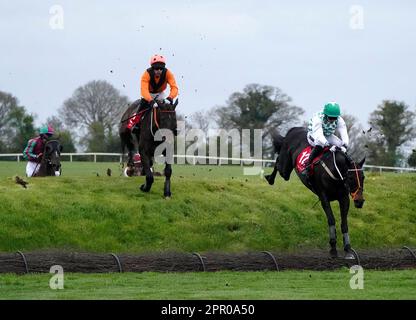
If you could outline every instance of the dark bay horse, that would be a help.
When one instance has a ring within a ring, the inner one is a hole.
[[[327,217],[329,228],[329,241],[331,248],[330,253],[332,257],[337,257],[335,218],[330,203],[332,201],[338,201],[341,215],[341,228],[346,259],[353,259],[349,235],[347,218],[350,204],[349,194],[351,194],[356,208],[362,208],[364,203],[363,193],[364,179],[364,174],[362,169],[365,159],[358,163],[356,163],[345,154],[339,150],[334,153],[326,149],[320,160],[314,164],[313,171],[313,175],[308,179],[295,170],[302,183],[319,197],[323,209]],[[295,169],[297,156],[309,145],[306,137],[307,133],[306,128],[300,127],[294,127],[288,131],[287,135],[284,137],[275,132],[272,133],[273,143],[278,156],[272,174],[265,176],[270,185],[274,184],[275,178],[278,171],[287,182],[294,167]]]
[[[134,164],[133,157],[135,152],[137,141],[134,140],[134,132],[132,132],[132,128],[128,127],[130,121],[134,121],[137,116],[136,112],[140,103],[140,99],[129,105],[125,112],[122,115],[119,127],[119,134],[121,142],[122,160],[122,165],[124,165],[124,155],[125,149],[127,146],[128,154],[127,166],[130,170],[134,170]]]
[[[51,140],[46,142],[41,162],[39,164],[39,169],[37,173],[33,175],[34,177],[53,176],[61,176],[61,170],[60,155],[63,148],[57,140]]]
[[[133,158],[135,147],[133,136],[137,139],[138,148],[141,158],[144,173],[146,180],[144,184],[139,187],[144,192],[149,192],[154,181],[152,168],[157,147],[163,143],[170,146],[170,148],[173,152],[173,140],[177,133],[176,108],[178,100],[173,104],[158,102],[158,107],[148,107],[140,116],[141,120],[138,124],[138,129],[131,130],[128,126],[129,120],[134,117],[138,105],[137,101],[128,107],[121,119],[119,130],[123,155],[126,145],[128,149],[128,160],[127,165],[134,168]],[[170,182],[172,171],[171,165],[173,162],[173,157],[166,153],[166,148],[162,153],[166,158],[164,172],[165,178],[164,191],[164,195],[167,199],[171,197]]]

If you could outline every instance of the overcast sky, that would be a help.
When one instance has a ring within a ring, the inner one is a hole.
[[[150,56],[156,52],[167,56],[167,65],[175,74],[180,89],[180,112],[186,114],[224,104],[230,94],[243,89],[247,84],[257,83],[279,87],[293,99],[294,104],[305,109],[305,118],[309,117],[327,101],[339,101],[343,112],[356,115],[365,126],[369,115],[383,99],[397,99],[410,105],[414,112],[416,104],[415,80],[416,34],[416,1],[194,1],[110,1],[10,1],[0,0],[0,89],[16,96],[29,112],[37,114],[36,124],[43,123],[48,116],[56,115],[64,100],[70,97],[76,88],[92,80],[105,79],[132,100],[139,98],[139,78],[148,65]],[[57,20],[53,5],[59,5],[63,10],[63,29],[53,29]]]

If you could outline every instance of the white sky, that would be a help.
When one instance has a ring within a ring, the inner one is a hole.
[[[309,117],[327,101],[338,100],[343,111],[356,116],[365,127],[369,115],[383,99],[397,99],[410,105],[415,111],[416,1],[276,1],[111,1],[8,1],[0,0],[0,89],[16,96],[29,111],[38,115],[35,123],[40,124],[49,116],[55,115],[65,99],[69,98],[76,88],[92,80],[107,80],[132,100],[139,98],[139,79],[153,53],[161,53],[168,57],[167,66],[175,73],[180,91],[179,112],[186,114],[224,104],[231,93],[242,90],[248,83],[257,83],[279,87],[292,98],[294,103],[306,110],[305,118]],[[50,8],[54,5],[63,6],[64,30],[53,30],[50,26]],[[362,6],[364,29],[354,30],[349,26],[356,16],[350,12],[352,5]]]

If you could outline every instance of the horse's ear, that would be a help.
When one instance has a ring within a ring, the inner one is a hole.
[[[366,159],[365,156],[359,163],[359,167],[362,168]]]
[[[59,147],[60,152],[62,152],[63,148],[63,146],[61,144]]]
[[[175,103],[173,105],[173,110],[175,110],[177,105],[178,105],[178,99],[176,99]]]

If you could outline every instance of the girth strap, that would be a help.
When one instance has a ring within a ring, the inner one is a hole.
[[[335,180],[339,180],[339,179],[335,177],[331,171],[329,169],[326,164],[322,161],[320,161],[320,162],[322,166],[331,178]]]

